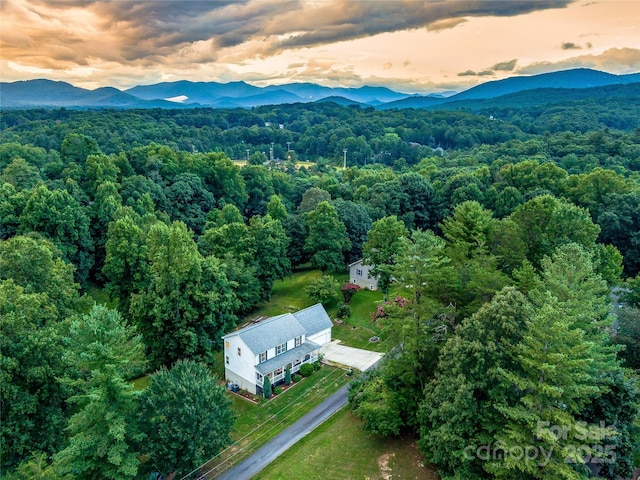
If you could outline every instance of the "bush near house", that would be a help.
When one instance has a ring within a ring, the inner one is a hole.
[[[345,303],[349,303],[349,302],[354,295],[359,291],[361,287],[359,285],[349,282],[344,285],[341,290],[344,300]]]
[[[337,314],[336,314],[338,318],[344,320],[348,319],[351,315],[351,307],[341,302],[338,305]]]
[[[300,374],[304,377],[308,377],[314,372],[314,368],[313,365],[309,364],[303,364],[300,369]]]

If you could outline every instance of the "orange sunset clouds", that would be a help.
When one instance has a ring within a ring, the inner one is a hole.
[[[330,86],[384,85],[404,92],[424,92],[461,89],[492,79],[579,67],[593,68],[614,73],[640,72],[640,0],[581,1],[549,0],[525,1],[456,1],[306,0],[172,1],[1,0],[0,75],[2,82],[47,77],[87,88],[109,85],[121,88],[178,79],[223,82],[241,80],[260,85],[293,82],[312,82]]]

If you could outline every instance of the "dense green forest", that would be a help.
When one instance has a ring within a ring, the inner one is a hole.
[[[221,336],[270,296],[274,282],[306,263],[325,272],[341,271],[359,257],[375,266],[386,301],[371,315],[398,343],[377,372],[351,387],[351,405],[369,432],[381,435],[415,434],[426,461],[437,465],[443,478],[587,478],[588,465],[598,465],[604,479],[628,474],[638,453],[638,388],[635,381],[640,362],[640,113],[619,102],[580,101],[547,107],[507,108],[481,114],[342,107],[332,103],[262,107],[250,110],[35,110],[2,112],[0,140],[0,328],[2,401],[1,475],[13,478],[75,478],[143,478],[154,470],[186,474],[228,444],[234,415],[222,389],[208,373]],[[106,290],[116,307],[94,306],[88,291]],[[152,372],[150,388],[135,391],[129,380]],[[197,410],[180,411],[174,397],[192,398]],[[527,446],[539,456],[533,460],[508,453]],[[625,307],[611,309],[612,288],[621,295]],[[210,420],[203,431],[193,433],[194,418]],[[486,445],[503,453],[487,457],[476,453]],[[167,425],[167,417],[185,420]]]

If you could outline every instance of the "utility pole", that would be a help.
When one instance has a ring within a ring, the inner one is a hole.
[[[249,159],[250,149],[246,149],[247,159],[247,163],[249,163]]]
[[[346,170],[346,164],[347,150],[345,147],[343,150],[344,157],[343,162],[343,170]]]
[[[272,163],[274,160],[274,142],[272,142],[271,144],[270,155],[270,159]]]

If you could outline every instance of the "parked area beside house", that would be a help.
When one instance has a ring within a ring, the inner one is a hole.
[[[286,369],[289,369],[292,374],[300,370],[301,364],[317,362],[321,346],[331,341],[331,333],[332,323],[322,304],[317,304],[299,311],[272,317],[223,336],[224,346],[225,376],[226,380],[239,388],[244,389],[254,394],[261,394],[265,375],[273,386],[284,381]]]
[[[324,361],[335,364],[354,368],[361,371],[366,371],[382,358],[383,354],[376,352],[341,345],[339,340],[335,340],[325,344],[321,347],[320,352],[324,357]]]

